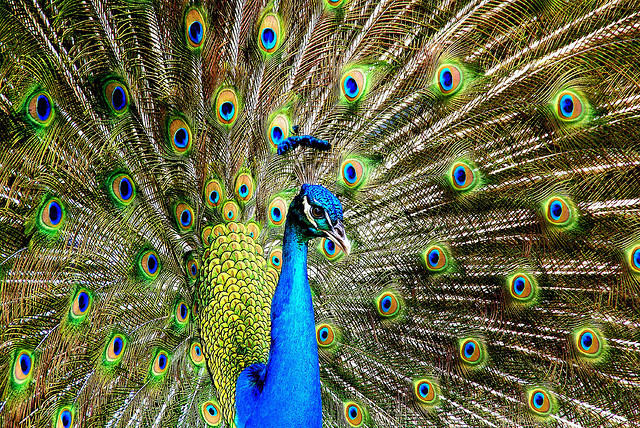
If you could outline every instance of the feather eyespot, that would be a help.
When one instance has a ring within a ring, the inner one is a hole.
[[[29,380],[32,374],[33,366],[33,359],[31,355],[28,351],[24,350],[17,353],[16,358],[14,362],[13,375],[14,382],[19,385],[23,384]]]
[[[334,329],[331,325],[327,324],[321,324],[316,327],[316,336],[318,345],[322,347],[329,347],[333,345],[336,339],[336,335]]]
[[[63,221],[65,217],[65,210],[64,210],[61,202],[56,198],[54,198],[45,203],[40,215],[41,221],[45,228],[49,230],[57,230],[63,225]]]
[[[130,204],[134,200],[136,193],[135,184],[134,186],[133,181],[127,174],[118,174],[112,178],[111,183],[111,192],[114,197],[118,203],[125,206]]]
[[[287,138],[289,137],[289,121],[286,116],[282,115],[278,115],[272,120],[268,130],[268,139],[273,149],[277,149],[279,144]]]
[[[562,199],[558,197],[555,197],[550,199],[547,203],[546,216],[549,222],[555,225],[561,226],[566,225],[570,222],[571,218],[571,210],[568,204]]]
[[[128,110],[129,102],[129,98],[128,91],[122,83],[116,80],[109,80],[104,86],[104,96],[107,103],[113,113],[117,115],[122,115]]]
[[[169,366],[169,357],[166,352],[161,350],[157,352],[153,362],[152,371],[155,376],[159,376],[165,373]]]
[[[214,208],[219,206],[223,203],[224,199],[224,195],[222,185],[220,181],[216,180],[212,180],[207,183],[205,188],[204,197],[206,202],[209,207]]]
[[[201,235],[201,237],[205,247],[209,246],[213,241],[213,234],[212,236],[213,231],[213,227],[211,226],[207,226],[202,230]]]
[[[282,264],[282,249],[278,247],[279,248],[274,248],[271,252],[269,258],[269,265],[279,271],[281,270]]]
[[[223,89],[218,94],[216,100],[216,112],[218,121],[226,125],[230,125],[236,120],[238,113],[238,100],[235,91],[228,89]]]
[[[352,189],[358,188],[364,181],[365,172],[365,168],[364,164],[360,161],[356,159],[346,159],[342,164],[340,170],[340,176],[342,184]]]
[[[535,413],[541,415],[546,415],[551,413],[552,408],[550,398],[547,392],[541,389],[537,388],[529,391],[529,408]]]
[[[88,313],[90,307],[91,301],[91,297],[89,293],[85,290],[81,288],[76,294],[70,309],[71,318],[78,321],[84,319]]]
[[[586,357],[591,358],[600,356],[603,348],[603,344],[599,334],[594,330],[590,328],[584,328],[579,330],[574,334],[575,340],[575,346],[579,353]]]
[[[361,408],[357,403],[353,402],[348,402],[344,404],[344,413],[346,420],[350,426],[355,427],[361,427],[364,421],[364,416],[363,412]]]
[[[635,273],[640,273],[640,246],[635,246],[629,253],[629,263],[631,270]]]
[[[208,401],[203,403],[201,407],[201,413],[204,420],[209,426],[215,426],[221,423],[221,413],[220,408],[218,404],[212,401]]]
[[[239,207],[234,201],[228,201],[223,205],[222,212],[224,220],[228,222],[233,221],[237,221],[238,216],[240,211]]]
[[[460,354],[462,361],[468,364],[475,365],[481,362],[483,357],[483,350],[481,344],[477,340],[470,338],[460,341]]]
[[[175,210],[176,219],[178,226],[182,232],[191,231],[194,225],[194,216],[192,208],[188,205],[184,203],[178,203]]]
[[[197,260],[193,258],[191,258],[187,261],[186,266],[186,268],[189,279],[192,281],[196,280],[198,278],[199,268],[199,264]]]
[[[534,288],[533,283],[530,277],[526,274],[522,273],[517,274],[512,276],[508,281],[510,294],[513,299],[524,302],[529,300],[533,295]]]
[[[173,118],[168,125],[168,137],[171,143],[171,146],[176,153],[183,154],[187,152],[192,147],[192,133],[189,125],[183,118]]]
[[[27,106],[27,112],[30,119],[36,124],[42,127],[48,126],[51,122],[54,116],[53,103],[49,94],[45,92],[37,92],[31,97]]]
[[[190,8],[185,15],[185,20],[186,40],[191,49],[196,49],[201,48],[205,40],[206,30],[205,22],[201,12],[196,8]]]
[[[414,382],[414,392],[415,396],[419,402],[426,404],[433,404],[436,399],[436,390],[432,382],[426,379],[421,379]]]
[[[441,247],[435,245],[429,247],[423,254],[423,258],[424,258],[427,269],[431,271],[436,272],[444,270],[448,265],[448,258],[444,251]]]
[[[174,312],[175,314],[175,319],[177,324],[181,326],[183,326],[187,324],[189,316],[189,310],[187,305],[182,301],[177,305]]]
[[[269,224],[273,226],[280,226],[284,224],[286,217],[287,209],[285,201],[280,197],[275,197],[271,202],[268,208],[268,216]]]
[[[476,177],[473,171],[469,165],[465,163],[461,162],[456,162],[453,166],[451,170],[451,179],[454,189],[460,191],[470,190],[476,183]]]
[[[73,423],[73,413],[71,408],[65,407],[58,412],[58,416],[56,419],[56,428],[70,428]]]
[[[454,65],[450,64],[446,64],[439,67],[437,73],[437,82],[439,90],[445,95],[452,95],[460,89],[462,80],[462,75],[459,68]]]
[[[281,41],[281,28],[278,16],[274,14],[267,14],[263,19],[259,31],[259,46],[261,50],[268,54],[270,54],[276,51],[280,45]]]
[[[400,309],[400,304],[399,300],[394,293],[390,292],[383,292],[376,300],[376,304],[377,310],[380,315],[384,317],[392,317],[398,314]]]
[[[341,88],[342,94],[348,102],[353,102],[357,101],[361,98],[365,91],[366,79],[365,74],[361,70],[355,69],[343,74],[341,81]]]
[[[246,173],[242,173],[236,178],[235,185],[235,191],[236,195],[241,202],[246,202],[250,200],[254,194],[254,183],[250,175]]]
[[[580,119],[583,115],[584,107],[580,97],[576,93],[569,91],[562,91],[557,98],[557,114],[560,119],[567,122],[572,122]]]
[[[193,363],[197,365],[202,365],[204,362],[204,355],[203,353],[201,344],[198,342],[194,342],[191,344],[190,351],[190,357]]]
[[[148,250],[144,252],[140,258],[139,267],[143,275],[150,279],[156,278],[159,273],[160,269],[160,263],[157,254],[153,250]]]
[[[125,338],[120,334],[114,334],[110,340],[105,351],[105,357],[108,363],[113,363],[118,361],[122,358],[126,344]]]
[[[344,254],[341,248],[334,243],[331,239],[326,238],[322,238],[318,244],[318,248],[321,254],[327,259],[331,261],[335,261],[341,258]]]
[[[249,222],[246,226],[246,228],[248,236],[255,240],[256,239],[258,238],[260,234],[260,230],[258,224],[254,222]]]
[[[344,1],[345,0],[326,0],[328,5],[332,8],[336,8],[342,5]]]

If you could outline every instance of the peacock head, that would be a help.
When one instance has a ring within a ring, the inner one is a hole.
[[[318,237],[325,237],[330,239],[347,254],[350,252],[351,244],[346,236],[345,229],[343,222],[343,212],[341,203],[336,196],[323,186],[317,185],[303,184],[299,193],[294,199],[289,209],[288,220],[293,222],[307,239]]]

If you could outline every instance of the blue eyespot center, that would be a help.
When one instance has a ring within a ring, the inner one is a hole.
[[[357,173],[356,169],[352,163],[347,163],[345,166],[344,173],[346,179],[349,184],[354,184],[357,180]]]
[[[48,209],[49,211],[49,220],[51,224],[55,226],[56,225],[60,223],[62,215],[61,216],[62,210],[60,206],[56,201],[52,201],[49,205]]]
[[[166,368],[167,362],[167,358],[165,354],[160,354],[158,358],[158,365],[161,370],[163,370]]]
[[[117,356],[121,353],[123,346],[123,342],[121,338],[120,337],[116,337],[113,342],[113,353],[116,357]]]
[[[321,340],[323,341],[327,340],[327,339],[329,335],[328,329],[329,328],[325,327],[321,329],[319,333]]]
[[[634,252],[633,257],[633,261],[636,268],[640,269],[640,249],[636,249]]]
[[[581,345],[584,350],[589,350],[591,347],[593,343],[593,337],[591,333],[587,332],[586,332],[582,335],[581,340]]]
[[[218,191],[213,190],[209,195],[209,200],[212,204],[216,204],[219,200],[220,196],[218,192]]]
[[[470,342],[465,345],[464,352],[466,357],[469,358],[474,354],[476,347],[476,346],[474,343]]]
[[[187,308],[185,304],[183,302],[180,306],[180,315],[182,319],[185,319],[187,316]]]
[[[392,300],[390,296],[386,296],[382,299],[381,304],[381,306],[384,312],[388,312],[391,307],[392,303]]]
[[[150,254],[148,257],[147,263],[147,267],[150,274],[154,274],[157,270],[158,266],[157,258],[154,254]]]
[[[228,215],[229,220],[230,219],[233,219],[234,218],[234,214],[233,211],[230,210],[227,215]]]
[[[357,407],[352,405],[353,406],[350,406],[348,410],[349,418],[353,420],[357,418],[358,414],[358,410]]]
[[[201,354],[201,350],[199,346],[195,346],[195,352],[197,356],[200,356]]]
[[[120,195],[122,199],[127,200],[131,198],[133,191],[131,183],[127,178],[122,178],[120,182],[119,187]]]
[[[276,35],[273,29],[269,27],[263,29],[261,36],[262,43],[265,49],[269,50],[273,48],[276,44]]]
[[[190,24],[189,29],[189,37],[192,42],[197,45],[201,43],[203,36],[203,28],[202,24],[198,21],[195,21]]]
[[[20,357],[19,361],[20,367],[22,372],[25,376],[29,374],[31,369],[31,358],[26,354],[22,354]]]
[[[450,69],[449,68],[445,68],[441,70],[439,78],[440,84],[445,91],[450,91],[453,87],[453,76]]]
[[[521,294],[522,294],[525,288],[525,282],[524,278],[520,277],[518,277],[514,282],[514,287],[516,294],[520,295]]]
[[[353,78],[353,77],[349,76],[345,79],[344,84],[344,88],[346,95],[352,98],[356,97],[359,93],[359,89],[357,81]]]
[[[239,192],[240,196],[244,198],[244,197],[248,196],[249,190],[247,185],[246,184],[242,184],[240,187]]]
[[[84,312],[87,310],[89,302],[89,298],[86,292],[85,293],[84,291],[79,293],[78,298],[78,307],[80,311],[80,312]]]
[[[234,104],[228,101],[226,101],[220,105],[220,114],[222,118],[226,121],[230,121],[233,118],[235,109]]]
[[[535,407],[539,409],[540,408],[543,406],[544,402],[545,399],[543,394],[540,392],[538,392],[534,394],[534,396],[533,403]]]
[[[61,413],[60,418],[64,428],[68,428],[70,426],[71,422],[71,415],[69,411],[67,410],[65,410]]]
[[[194,264],[191,265],[190,270],[191,275],[194,276],[197,274],[197,267],[194,262]]]
[[[183,210],[180,217],[181,225],[184,227],[188,227],[191,223],[191,213],[188,209],[184,209],[186,210]]]
[[[419,387],[419,392],[421,396],[421,397],[426,398],[428,394],[430,389],[429,384],[425,383],[422,383]]]
[[[437,266],[440,259],[440,254],[439,250],[435,249],[430,252],[428,257],[430,265],[433,267]]]
[[[273,207],[271,211],[271,214],[272,218],[275,222],[279,222],[282,218],[282,213],[279,207]]]
[[[272,259],[272,261],[275,266],[279,266],[280,265],[280,261],[279,257],[275,256],[273,256]]]
[[[271,130],[271,136],[272,142],[276,145],[280,143],[283,139],[284,134],[282,130],[279,126],[274,126]]]
[[[49,99],[46,95],[42,94],[38,96],[36,108],[37,115],[39,120],[43,122],[50,118],[51,112],[51,105]]]
[[[562,115],[568,118],[572,116],[574,109],[574,104],[572,96],[568,94],[566,94],[561,98],[560,102],[561,108]]]
[[[123,88],[120,86],[116,86],[112,93],[111,99],[112,105],[115,110],[119,111],[123,110],[126,106],[126,95]]]
[[[562,212],[563,210],[561,202],[557,201],[553,201],[550,205],[549,209],[552,219],[557,221],[561,218]]]
[[[455,169],[454,174],[454,176],[455,180],[459,187],[460,186],[464,186],[466,182],[466,172],[464,167],[463,166],[459,166]]]
[[[336,248],[335,244],[332,240],[328,239],[326,240],[325,241],[325,249],[329,255],[333,255],[335,252]]]
[[[217,416],[217,409],[211,404],[207,406],[207,412],[212,416]]]
[[[189,138],[188,131],[184,128],[180,128],[175,132],[174,137],[174,141],[175,145],[179,148],[186,148],[189,142]]]

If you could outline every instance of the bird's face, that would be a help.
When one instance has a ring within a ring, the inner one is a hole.
[[[347,254],[349,253],[351,246],[350,242],[346,236],[343,220],[343,213],[341,204],[337,197],[324,187],[319,185],[313,185],[305,184],[301,187],[301,191],[292,203],[293,213],[297,218],[296,219],[302,226],[303,230],[308,237],[325,237],[330,239],[337,245]]]

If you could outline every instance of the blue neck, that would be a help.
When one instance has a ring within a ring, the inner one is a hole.
[[[262,392],[256,398],[252,414],[247,423],[246,427],[274,427],[295,426],[319,428],[322,426],[322,412],[318,357],[313,306],[307,275],[307,261],[308,239],[304,237],[296,225],[287,219],[284,236],[282,268],[271,306],[271,342],[269,359],[264,374],[264,386]]]

